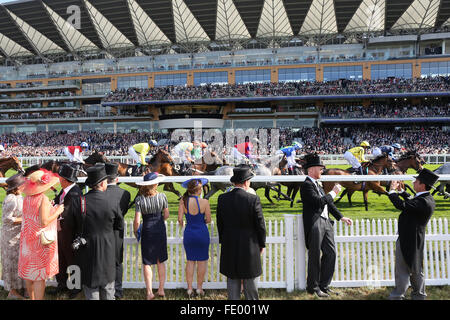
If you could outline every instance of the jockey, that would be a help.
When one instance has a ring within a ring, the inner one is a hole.
[[[202,158],[204,153],[204,149],[205,149],[208,147],[206,143],[204,142],[193,141],[193,149],[191,152],[191,156],[192,156],[194,161]]]
[[[250,142],[248,137],[246,137],[244,143],[237,144],[233,147],[232,151],[233,157],[239,161],[236,162],[241,163],[244,158],[245,157],[251,161],[252,161],[254,157],[251,153],[253,148],[253,144]]]
[[[395,151],[398,151],[402,149],[401,145],[399,143],[395,143],[390,146],[388,145],[377,147],[374,148],[372,153],[374,157],[377,157],[383,154],[384,153],[388,154],[394,161],[396,160],[394,156]]]
[[[130,156],[136,161],[138,168],[142,165],[147,165],[147,164],[145,160],[147,154],[148,154],[152,147],[156,147],[158,143],[154,140],[152,140],[148,143],[141,143],[130,146],[128,151]]]
[[[360,145],[361,146],[355,147],[350,149],[344,153],[344,157],[349,163],[357,174],[362,175],[364,174],[363,171],[361,164],[363,162],[367,162],[367,161],[364,157],[365,151],[370,148],[370,145],[368,141],[362,141]]]
[[[64,152],[71,162],[76,162],[80,164],[84,164],[85,163],[83,159],[83,152],[89,147],[87,143],[86,142],[82,142],[79,146],[68,146],[64,148]]]
[[[185,171],[185,168],[189,166],[194,160],[191,156],[192,152],[194,148],[194,144],[190,142],[186,142],[185,141],[178,143],[172,150],[171,154],[173,158],[177,160],[180,164],[181,168],[180,169],[181,172]]]
[[[296,152],[297,151],[298,151],[302,148],[301,144],[295,141],[291,146],[285,147],[280,150],[286,157],[289,174],[290,175],[294,175],[294,167],[298,167],[298,165],[295,160]]]

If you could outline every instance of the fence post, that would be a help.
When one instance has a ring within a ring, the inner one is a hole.
[[[284,214],[285,224],[285,230],[286,252],[285,262],[286,266],[286,288],[287,292],[292,292],[295,286],[294,267],[294,258],[295,260],[294,251],[294,223],[295,215],[289,214]]]
[[[296,246],[296,255],[295,259],[296,265],[296,278],[298,282],[297,289],[304,290],[306,289],[306,247],[305,243],[304,230],[303,219],[301,215],[297,215],[296,218],[297,222],[296,227],[297,231]]]

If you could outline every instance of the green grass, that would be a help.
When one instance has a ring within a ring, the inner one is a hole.
[[[370,191],[368,197],[369,206],[368,211],[365,211],[362,192],[356,192],[352,197],[353,206],[350,207],[346,196],[336,205],[344,216],[354,219],[393,219],[398,218],[400,211],[395,208],[386,196],[380,196]],[[275,204],[271,205],[264,195],[264,189],[258,189],[257,193],[261,199],[263,211],[266,220],[282,219],[283,214],[302,214],[302,203],[295,203],[292,209],[290,207],[290,202],[273,200]],[[450,218],[450,199],[444,200],[442,196],[435,195],[436,207],[433,218]],[[170,214],[169,221],[176,221],[178,210],[178,200],[176,195],[170,192],[166,192],[169,203],[169,208]],[[210,200],[212,215],[212,219],[215,220],[215,215],[218,196],[223,192],[218,191]],[[137,189],[124,184],[120,184],[122,188],[129,191],[133,200],[137,193]],[[127,222],[132,222],[134,218],[134,205],[128,212],[125,217]],[[180,193],[184,193],[185,189],[179,184],[175,182],[174,186]],[[0,202],[2,203],[6,193],[3,189],[0,189]],[[426,165],[425,167],[432,170],[440,166],[438,165]],[[15,172],[11,170],[7,172],[7,176],[12,176]],[[348,168],[346,165],[341,166],[329,166],[335,168]],[[416,172],[410,169],[406,174],[413,174]],[[287,188],[282,185],[282,191],[286,193]],[[53,193],[49,191],[48,196],[52,199]],[[161,193],[164,186],[159,186],[158,189]],[[275,196],[275,192],[271,190],[271,197]],[[300,199],[299,193],[297,193],[296,200]],[[412,186],[409,182],[407,183]]]

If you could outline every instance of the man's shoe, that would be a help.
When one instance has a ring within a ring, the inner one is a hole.
[[[340,295],[340,293],[329,288],[325,289],[321,289],[321,291],[329,295]]]
[[[320,298],[330,297],[328,296],[330,295],[326,293],[319,289],[317,290],[311,291],[307,291],[307,292],[316,296]]]
[[[71,290],[70,289],[68,298],[71,299],[75,299],[81,291],[82,290]]]

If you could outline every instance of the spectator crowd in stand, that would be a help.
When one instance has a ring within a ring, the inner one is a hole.
[[[169,86],[150,88],[139,88],[117,89],[106,96],[103,100],[105,102],[134,102],[139,101],[162,100],[210,99],[215,98],[250,97],[302,96],[307,95],[331,95],[354,94],[370,94],[387,93],[442,92],[449,91],[450,87],[450,77],[435,77],[433,78],[405,79],[399,78],[392,78],[373,80],[349,80],[343,79],[325,82],[314,81],[292,82],[262,83],[230,84],[222,84],[198,86]]]
[[[279,147],[290,145],[295,141],[300,141],[303,145],[302,152],[317,152],[321,154],[342,154],[348,149],[365,140],[369,141],[373,146],[380,146],[399,142],[405,149],[413,149],[423,154],[443,154],[450,153],[450,132],[436,128],[429,128],[405,129],[397,130],[393,128],[360,128],[356,127],[342,128],[328,128],[302,128],[298,129],[286,128],[279,128]],[[64,156],[63,150],[65,146],[78,145],[85,140],[89,145],[91,150],[98,150],[104,152],[106,156],[128,156],[128,149],[131,145],[152,140],[161,141],[168,141],[168,149],[172,148],[177,141],[170,142],[172,132],[164,132],[160,131],[148,132],[118,133],[108,133],[92,131],[87,131],[71,133],[54,131],[55,132],[37,132],[32,134],[20,133],[4,134],[0,135],[0,143],[6,147],[2,156]],[[268,133],[268,151],[272,146],[271,135]],[[226,132],[223,130],[223,142],[226,143]],[[193,131],[190,136],[194,136]]]

